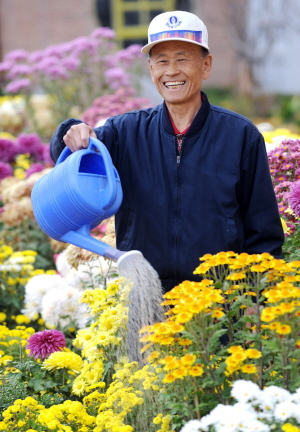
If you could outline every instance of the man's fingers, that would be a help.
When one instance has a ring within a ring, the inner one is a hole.
[[[92,128],[84,123],[80,123],[82,124],[73,125],[68,131],[63,138],[63,140],[67,147],[69,147],[72,152],[76,151],[83,148],[87,148],[89,143],[89,137],[91,136],[97,138]]]

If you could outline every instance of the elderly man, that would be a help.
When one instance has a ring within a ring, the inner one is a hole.
[[[182,11],[174,11],[157,15],[149,25],[148,44],[141,51],[149,56],[148,60],[151,78],[164,101],[161,105],[109,118],[104,125],[94,130],[80,120],[70,119],[60,125],[51,139],[51,156],[55,162],[66,144],[73,152],[88,146],[89,136],[96,137],[106,145],[121,179],[124,196],[122,204],[116,215],[116,226],[117,248],[124,251],[139,249],[156,270],[166,291],[185,280],[198,280],[193,272],[199,263],[199,258],[207,253],[215,254],[221,251],[256,253],[268,252],[277,258],[282,256],[283,233],[271,180],[263,137],[249,119],[238,114],[210,104],[205,93],[201,92],[202,80],[208,79],[212,65],[212,57],[209,53],[207,30],[203,22],[195,15]]]

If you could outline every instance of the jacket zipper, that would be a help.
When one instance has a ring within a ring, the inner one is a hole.
[[[182,152],[184,135],[180,134],[176,135],[176,152],[177,160],[176,181],[176,215],[175,220],[176,225],[175,250],[175,266],[174,270],[175,282],[177,285],[177,264],[178,256],[179,240],[179,236],[178,232],[179,228],[178,226],[179,220],[179,203],[179,171],[178,171],[180,164]],[[182,141],[178,142],[179,138]]]

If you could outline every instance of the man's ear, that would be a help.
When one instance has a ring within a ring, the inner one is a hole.
[[[152,68],[153,66],[151,62],[151,58],[148,58],[148,63],[150,74],[150,76],[153,83],[154,81],[152,74]]]
[[[203,74],[202,76],[203,80],[209,79],[208,78],[209,76],[211,71],[212,65],[212,59],[213,61],[212,55],[208,54],[204,59],[203,64]]]

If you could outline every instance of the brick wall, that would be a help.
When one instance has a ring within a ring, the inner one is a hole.
[[[21,48],[30,51],[42,49],[50,45],[68,41],[78,37],[87,35],[95,28],[99,26],[95,9],[95,0],[0,0],[0,35],[1,51],[0,56],[2,57],[8,52],[12,50]]]

